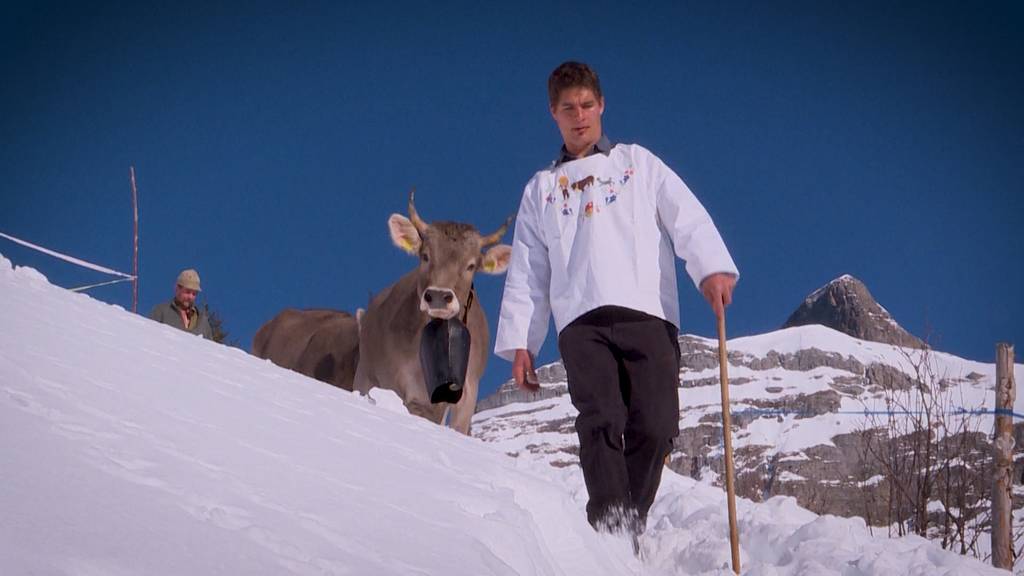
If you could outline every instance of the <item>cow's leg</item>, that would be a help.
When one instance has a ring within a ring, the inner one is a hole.
[[[478,388],[478,381],[467,379],[466,385],[464,389],[463,394],[459,402],[452,407],[451,414],[449,421],[450,426],[457,431],[468,436],[470,432],[471,419],[474,413],[477,400]]]
[[[353,390],[365,396],[374,385],[369,375],[367,366],[370,362],[362,361],[356,365],[355,375],[353,385]]]
[[[412,414],[426,419],[436,424],[441,424],[444,416],[444,404],[432,404],[428,401],[412,400],[405,403],[407,410]]]

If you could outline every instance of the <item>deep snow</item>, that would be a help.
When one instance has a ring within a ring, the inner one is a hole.
[[[585,521],[583,480],[577,468],[554,468],[539,460],[509,458],[504,450],[409,416],[392,393],[376,393],[374,402],[277,367],[237,349],[221,346],[50,284],[37,271],[13,266],[0,258],[0,574],[398,574],[477,575],[728,574],[729,551],[723,491],[668,473],[652,512],[646,542],[648,561],[639,563],[624,540],[594,533]],[[800,574],[1006,574],[912,536],[897,540],[871,536],[861,520],[816,516],[781,496],[760,504],[738,501],[745,574]]]

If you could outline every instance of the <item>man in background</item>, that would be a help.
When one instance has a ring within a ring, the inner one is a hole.
[[[186,269],[179,274],[174,289],[174,296],[170,301],[155,305],[150,314],[150,318],[157,321],[203,337],[209,340],[213,339],[212,329],[206,313],[199,309],[195,303],[196,297],[201,290],[199,274],[193,269]]]

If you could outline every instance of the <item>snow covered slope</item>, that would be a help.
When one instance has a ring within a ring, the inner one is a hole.
[[[375,403],[236,351],[53,286],[32,269],[17,268],[0,258],[0,574],[231,574],[375,574],[500,575],[725,574],[729,556],[723,492],[669,472],[651,515],[647,563],[641,566],[624,540],[594,533],[585,522],[583,480],[575,467],[556,468],[531,458],[511,458],[492,446],[408,416],[393,394],[379,394]],[[923,540],[872,538],[861,521],[813,516],[789,498],[774,498],[764,503],[738,502],[745,567],[750,574],[1003,574],[976,562],[948,553]]]

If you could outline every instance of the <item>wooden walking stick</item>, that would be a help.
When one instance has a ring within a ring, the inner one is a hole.
[[[723,431],[726,471],[726,481],[732,561],[733,572],[739,575],[740,571],[739,543],[735,502],[734,471],[731,434],[730,402],[729,397],[726,340],[725,315],[724,308],[718,320],[719,353],[723,427]]]

